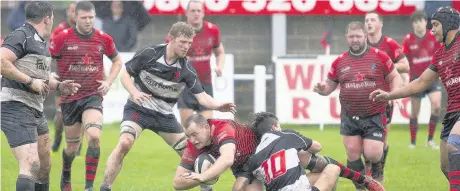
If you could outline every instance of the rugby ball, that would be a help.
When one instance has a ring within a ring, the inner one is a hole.
[[[200,154],[195,161],[194,168],[195,172],[201,174],[211,167],[215,162],[216,160],[212,155],[208,154]],[[210,185],[211,185],[215,184],[218,180],[219,177],[216,178],[216,179],[205,182],[205,184]]]

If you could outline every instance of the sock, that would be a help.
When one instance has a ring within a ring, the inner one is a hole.
[[[324,156],[324,157],[328,162],[328,164],[334,164],[340,167],[340,172],[339,176],[354,181],[359,184],[363,184],[365,179],[365,175],[359,172],[357,172],[351,169],[344,166],[340,163],[333,159],[329,157]]]
[[[18,179],[17,177],[16,187],[16,191],[35,191],[35,182],[32,177],[27,175],[19,174]]]
[[[100,188],[100,191],[111,191],[111,190],[110,186],[102,184]]]
[[[456,151],[456,152],[448,154],[449,162],[449,172],[448,176],[450,187],[450,191],[460,191],[460,152],[458,151]]]
[[[372,163],[372,178],[377,179],[382,177],[379,176],[383,175],[383,169],[382,162],[378,162],[376,163]]]
[[[440,117],[432,115],[430,116],[429,127],[429,132],[428,141],[432,141],[433,139],[434,134],[439,118]]]
[[[86,154],[86,160],[85,165],[86,163],[86,174],[85,189],[93,187],[93,185],[96,173],[99,160],[100,152],[100,148],[88,147]]]
[[[389,150],[389,146],[388,144],[386,148],[384,148],[383,153],[383,155],[381,161],[381,169],[382,167],[381,173],[383,176],[383,172],[385,165],[386,161]]]
[[[70,183],[71,179],[71,166],[73,161],[75,157],[76,156],[69,156],[65,153],[65,149],[62,151],[63,163],[62,178],[65,183]]]
[[[200,184],[200,190],[203,191],[212,191],[212,186],[204,184]]]
[[[360,156],[360,158],[354,161],[351,161],[347,160],[347,167],[352,170],[363,173],[364,171],[364,164],[361,158]],[[353,183],[357,189],[363,189],[365,188],[357,183],[358,182],[353,181]]]
[[[418,128],[418,119],[416,118],[412,119],[411,117],[409,126],[410,128],[410,132],[411,144],[415,145],[416,143],[416,136]]]

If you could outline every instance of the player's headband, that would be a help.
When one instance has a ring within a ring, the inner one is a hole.
[[[436,20],[440,22],[442,26],[443,32],[443,42],[445,42],[448,31],[453,30],[459,29],[460,21],[460,15],[458,11],[449,6],[445,7],[442,7],[438,8],[436,12],[432,15],[432,20]]]

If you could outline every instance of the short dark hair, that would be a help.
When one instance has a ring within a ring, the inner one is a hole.
[[[249,128],[256,134],[258,140],[260,140],[263,135],[264,134],[272,130],[272,126],[277,124],[278,123],[278,119],[276,115],[272,113],[268,112],[259,112],[251,115],[249,124]]]
[[[365,25],[361,22],[357,21],[354,21],[350,22],[347,26],[346,30],[346,34],[351,30],[355,30],[362,29],[365,34],[367,31]]]
[[[95,10],[94,4],[89,1],[78,1],[76,5],[75,12],[77,14],[79,10],[87,11],[91,11]]]
[[[193,38],[195,35],[195,31],[192,26],[191,26],[184,22],[178,22],[174,24],[173,24],[169,32],[172,37],[176,38],[182,35],[187,38]]]
[[[206,118],[202,115],[198,114],[193,114],[186,118],[186,120],[184,122],[183,127],[186,129],[193,123],[197,124],[195,125],[203,126],[208,124],[208,122]]]
[[[410,18],[412,22],[418,21],[421,20],[427,20],[427,16],[425,12],[421,10],[419,10],[415,11],[415,12],[411,14]]]
[[[44,18],[48,16],[51,17],[53,14],[53,7],[51,3],[47,1],[33,1],[28,3],[25,9],[25,14],[26,20],[36,24],[41,22]]]
[[[371,14],[376,14],[378,18],[382,23],[383,21],[383,16],[378,13],[375,11],[369,11],[371,12],[367,12],[366,15]]]

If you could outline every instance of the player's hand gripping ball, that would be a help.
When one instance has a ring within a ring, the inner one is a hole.
[[[201,174],[211,167],[215,162],[216,160],[212,155],[208,154],[200,154],[195,161],[194,168],[196,173]],[[216,177],[216,179],[210,180],[206,182],[204,182],[204,184],[211,185],[215,184],[218,181],[219,177]]]

